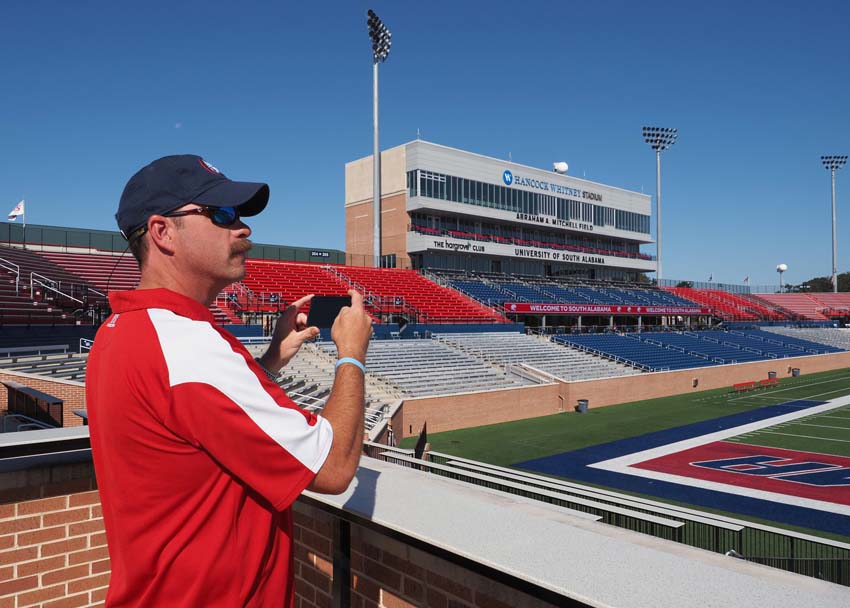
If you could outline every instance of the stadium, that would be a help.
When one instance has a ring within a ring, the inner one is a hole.
[[[748,593],[771,606],[846,605],[850,574],[850,332],[839,327],[850,317],[850,293],[770,293],[660,285],[651,278],[657,262],[640,247],[649,244],[650,198],[643,194],[418,140],[382,152],[381,267],[372,263],[372,157],[353,160],[345,166],[346,250],[256,245],[250,253],[245,279],[224,289],[211,308],[215,320],[260,353],[281,310],[304,294],[343,295],[352,287],[363,294],[375,325],[368,356],[366,431],[363,463],[353,488],[338,498],[307,494],[298,503],[297,594],[302,605],[391,605],[538,606],[644,605],[659,593],[633,582],[642,579],[668,588],[673,605],[693,605],[691,585],[706,585],[719,602]],[[96,605],[105,597],[109,565],[86,431],[85,376],[87,354],[99,324],[109,318],[108,292],[136,287],[140,274],[119,232],[8,223],[0,226],[0,376],[5,386],[3,519],[5,583],[0,583],[0,605],[27,606],[73,597],[79,606]],[[277,376],[277,383],[303,408],[320,413],[333,384],[335,348],[325,331]],[[633,583],[598,589],[597,578]],[[498,528],[499,547],[484,540]]]

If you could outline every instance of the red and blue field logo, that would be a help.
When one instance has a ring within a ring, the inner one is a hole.
[[[850,458],[738,443],[720,441],[702,445],[630,465],[635,468],[722,484],[844,505],[850,505]]]

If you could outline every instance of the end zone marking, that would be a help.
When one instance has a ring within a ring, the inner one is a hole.
[[[850,405],[850,396],[846,396],[803,410],[793,411],[786,414],[673,443],[586,465],[589,467],[617,473],[729,493],[734,493],[769,501],[793,505],[850,516],[850,506],[838,504],[750,488],[743,488],[733,485],[678,475],[640,469],[632,465],[730,438],[736,436],[757,431],[770,432],[762,430],[782,423],[789,422],[815,414],[819,414]]]

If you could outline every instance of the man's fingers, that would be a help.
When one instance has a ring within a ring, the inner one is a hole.
[[[351,296],[352,300],[352,308],[359,307],[363,307],[363,296],[357,291],[353,289],[347,291],[350,296]]]
[[[311,300],[314,296],[314,294],[309,294],[293,302],[290,306],[295,307],[296,311],[298,309]]]
[[[306,313],[298,313],[296,319],[296,329],[303,330],[307,325],[307,317]]]
[[[296,332],[300,344],[317,336],[320,332],[319,328],[315,326],[311,326]]]

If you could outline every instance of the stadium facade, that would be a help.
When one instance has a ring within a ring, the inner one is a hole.
[[[420,140],[416,140],[382,152],[381,251],[383,266],[432,268],[593,279],[637,281],[642,274],[656,271],[655,258],[640,251],[641,245],[654,242],[650,236],[651,196]],[[371,155],[345,164],[346,254],[349,265],[373,266],[373,161]]]

